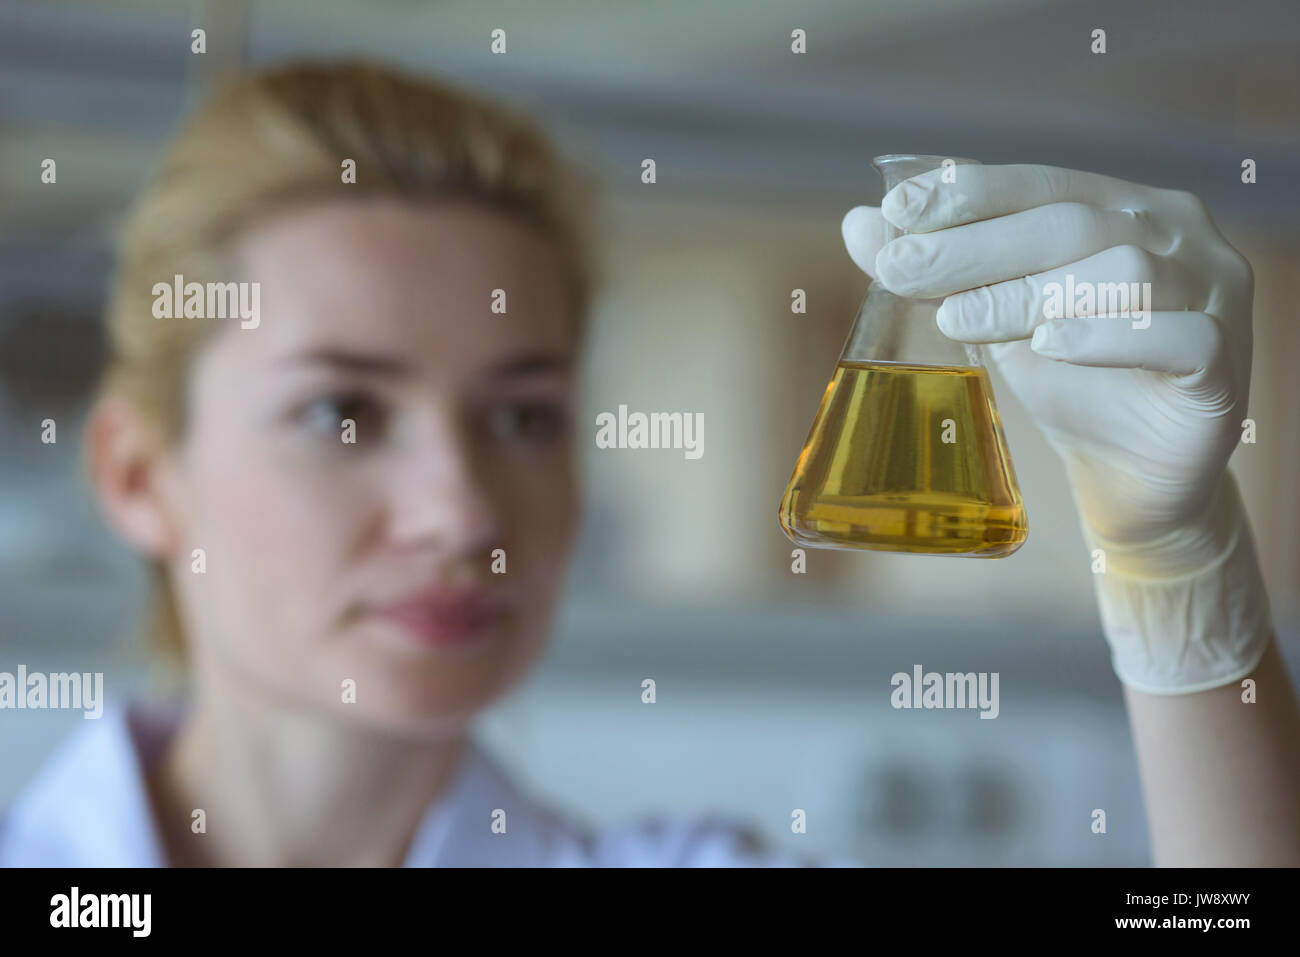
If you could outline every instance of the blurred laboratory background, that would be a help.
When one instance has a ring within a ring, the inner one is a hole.
[[[1300,389],[1300,222],[1300,8],[1291,0],[1226,4],[1212,0],[931,0],[662,0],[653,4],[599,0],[291,0],[4,2],[0,3],[0,670],[103,671],[111,695],[144,694],[155,674],[134,636],[146,582],[140,565],[104,528],[82,482],[77,428],[102,354],[99,320],[116,224],[168,135],[212,75],[293,57],[366,54],[495,96],[538,115],[567,152],[603,179],[602,254],[607,265],[584,374],[586,521],[551,653],[527,683],[483,720],[482,737],[531,791],[605,826],[660,813],[719,813],[751,823],[778,847],[890,865],[1140,865],[1150,861],[1134,754],[1094,603],[1089,562],[1059,461],[995,372],[992,377],[1032,529],[1026,546],[998,562],[813,550],[797,575],[776,507],[868,281],[843,252],[839,221],[850,206],[880,202],[875,154],[913,152],[1078,168],[1199,194],[1257,274],[1252,400],[1258,440],[1234,453],[1286,657],[1300,671]],[[619,408],[704,413],[706,452],[597,450],[594,415]],[[923,669],[1000,673],[1000,714],[892,709],[890,675]],[[0,711],[0,805],[17,793],[80,714]],[[57,187],[39,182],[44,157],[58,157]],[[58,420],[57,444],[40,443],[43,418]],[[207,54],[190,53],[193,28],[206,29]],[[642,679],[657,681],[657,704],[641,703]],[[807,811],[807,834],[791,834],[792,810]],[[657,183],[641,183],[642,159],[656,159]],[[507,31],[506,55],[488,49],[495,28]],[[1258,183],[1241,183],[1243,159],[1256,160]],[[791,313],[793,289],[806,290],[807,314]],[[792,30],[806,30],[807,53],[791,53]],[[1107,53],[1091,53],[1093,30],[1106,30]],[[1095,808],[1107,811],[1107,833],[1091,831]]]

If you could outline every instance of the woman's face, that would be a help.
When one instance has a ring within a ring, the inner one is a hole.
[[[182,543],[172,569],[194,666],[386,728],[414,733],[452,730],[511,684],[535,658],[544,643],[570,548],[578,503],[572,439],[574,319],[551,246],[521,221],[462,201],[418,206],[370,199],[306,206],[250,229],[239,244],[243,280],[261,282],[261,322],[247,330],[233,320],[199,352],[190,378],[187,430],[175,458],[174,509]],[[193,572],[191,550],[205,551],[206,571]],[[494,290],[504,290],[504,311],[493,312]]]

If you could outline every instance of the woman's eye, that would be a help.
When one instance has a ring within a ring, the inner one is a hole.
[[[568,427],[568,411],[563,405],[547,402],[521,402],[499,407],[492,410],[489,416],[489,426],[494,437],[504,440],[544,441],[562,435]]]
[[[309,402],[301,408],[297,417],[300,424],[314,434],[359,444],[364,440],[373,440],[379,437],[383,424],[383,411],[379,404],[366,395],[344,393],[322,396]]]

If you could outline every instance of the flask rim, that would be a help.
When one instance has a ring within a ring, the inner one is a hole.
[[[959,164],[983,165],[980,161],[966,157],[937,154],[894,153],[875,156],[872,161],[873,165],[878,165],[884,163],[912,160],[931,159],[943,160],[950,159]]]

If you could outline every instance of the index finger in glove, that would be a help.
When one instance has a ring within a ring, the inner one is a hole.
[[[880,209],[884,218],[899,228],[918,234],[1022,211],[1039,206],[1062,202],[1081,203],[1104,209],[1118,209],[1135,204],[1138,193],[1147,188],[1115,178],[1089,172],[1032,164],[983,166],[963,164],[929,171],[898,184],[884,196]],[[944,182],[945,173],[953,182]]]
[[[1023,277],[1081,261],[1115,245],[1132,245],[1163,254],[1171,245],[1171,230],[1148,215],[1134,210],[1119,211],[1066,201],[931,233],[903,236],[888,243],[876,257],[876,275],[892,293],[918,298],[940,298],[965,290]]]
[[[887,225],[878,207],[858,206],[849,210],[842,220],[841,230],[843,239],[850,257],[859,268],[873,278],[876,278],[875,262],[877,255],[887,241]]]

